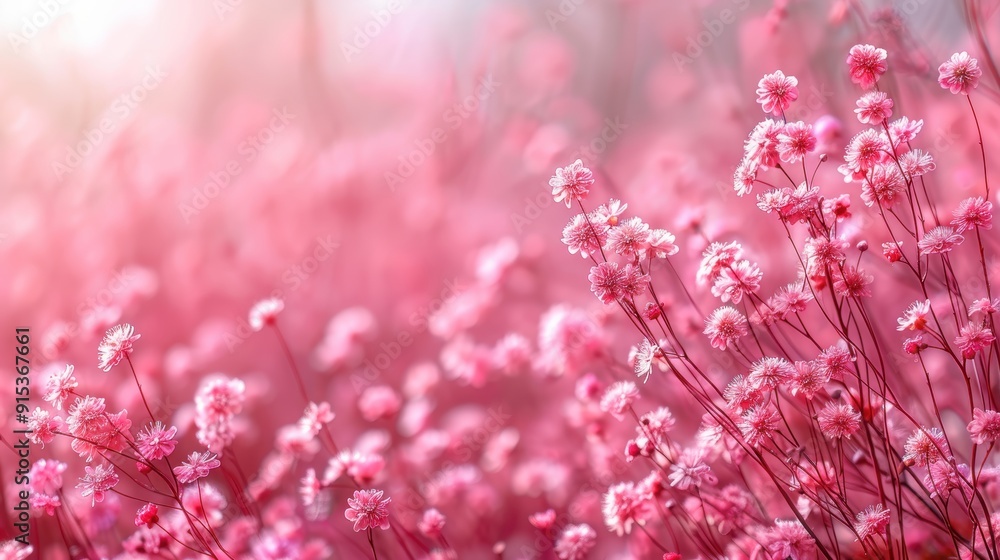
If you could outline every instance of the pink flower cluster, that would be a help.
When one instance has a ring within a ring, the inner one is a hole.
[[[701,523],[713,534],[741,533],[723,546],[715,537],[690,543],[703,556],[725,550],[726,557],[806,558],[883,555],[936,547],[964,557],[988,557],[997,543],[998,516],[991,508],[1000,471],[992,452],[1000,432],[995,373],[1000,368],[988,258],[997,245],[983,234],[992,228],[988,167],[979,178],[986,195],[964,198],[945,226],[927,178],[937,164],[919,142],[924,120],[893,116],[894,102],[877,84],[888,71],[886,50],[857,44],[848,55],[849,77],[865,90],[854,111],[865,128],[848,141],[839,174],[859,192],[874,220],[862,225],[849,197],[818,182],[827,154],[809,162],[818,142],[811,123],[784,121],[798,96],[798,80],[778,71],[760,80],[757,93],[763,111],[781,119],[761,121],[751,132],[735,174],[734,189],[742,197],[762,183],[770,189],[757,196],[757,209],[775,216],[795,256],[787,284],[770,297],[759,295],[765,284],[761,265],[747,258],[742,242],[713,240],[704,251],[692,285],[706,287],[723,304],[704,320],[709,348],[726,354],[727,370],[706,369],[711,360],[692,338],[683,314],[663,313],[658,293],[669,293],[670,260],[659,266],[648,253],[647,227],[637,218],[608,220],[610,204],[576,216],[564,230],[564,244],[595,262],[589,276],[592,291],[605,304],[616,303],[643,340],[629,355],[637,374],[648,380],[653,362],[672,375],[655,383],[686,391],[705,413],[693,447],[655,433],[653,420],[642,414],[643,391],[630,381],[614,382],[600,399],[600,409],[620,421],[635,423],[638,436],[623,445],[626,462],[645,461],[652,471],[639,482],[615,482],[605,491],[602,511],[607,528],[622,537],[640,526],[647,542],[667,556],[675,553],[657,539],[698,531]],[[981,75],[976,61],[963,52],[941,66],[941,87],[969,95]],[[887,289],[920,295],[891,322],[875,297]],[[895,332],[916,333],[896,347],[917,361],[909,362],[885,345]],[[884,239],[884,261],[869,254],[867,236]],[[965,430],[949,429],[944,410],[966,417]],[[948,375],[957,390],[942,389],[941,382]],[[919,502],[900,498],[904,490],[920,496]],[[689,290],[685,294],[694,310],[699,303]],[[929,536],[912,536],[916,524]],[[973,235],[972,250],[959,252]],[[624,265],[607,258],[624,255]],[[820,530],[831,523],[838,532]]]

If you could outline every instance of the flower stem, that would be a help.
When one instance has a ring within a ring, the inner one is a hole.
[[[369,544],[370,545],[374,560],[378,560],[378,558],[373,539],[373,532],[370,527],[367,531],[367,536]]]

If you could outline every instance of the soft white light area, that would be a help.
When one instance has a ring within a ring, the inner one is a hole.
[[[0,28],[9,47],[18,53],[38,41],[45,42],[47,48],[54,44],[66,49],[77,51],[93,51],[105,45],[122,28],[147,24],[159,5],[159,0],[130,0],[126,2],[115,0],[6,0],[0,3]]]
[[[61,37],[68,48],[76,47],[86,49],[95,49],[106,43],[109,38],[113,40],[115,31],[126,26],[146,24],[151,16],[156,13],[160,0],[130,0],[126,2],[115,0],[67,0],[66,10],[72,24],[61,30]]]

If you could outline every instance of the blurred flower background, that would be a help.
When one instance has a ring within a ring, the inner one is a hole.
[[[3,333],[31,327],[32,407],[41,406],[44,380],[71,363],[82,394],[106,398],[109,411],[128,410],[134,434],[152,418],[177,428],[173,465],[206,447],[196,435],[202,415],[195,399],[213,379],[239,380],[246,386],[218,469],[205,479],[221,497],[214,526],[232,557],[301,558],[424,557],[554,558],[554,535],[586,523],[597,532],[592,558],[659,558],[642,532],[620,537],[603,523],[601,498],[614,482],[649,474],[625,462],[624,441],[633,430],[578,398],[585,375],[634,380],[628,349],[639,340],[630,323],[590,294],[586,264],[559,241],[572,212],[553,200],[548,181],[554,170],[580,158],[596,175],[588,210],[615,197],[653,226],[677,235],[677,272],[690,285],[708,241],[742,240],[763,268],[793,271],[767,280],[769,291],[794,279],[795,254],[768,250],[787,235],[732,188],[747,132],[763,118],[753,93],[761,76],[779,69],[798,78],[799,98],[785,116],[823,127],[818,150],[837,162],[857,125],[853,111],[859,92],[844,63],[851,45],[870,42],[888,50],[890,70],[882,84],[895,100],[894,114],[925,119],[923,142],[935,154],[937,200],[947,209],[982,191],[982,161],[967,103],[937,85],[937,66],[956,52],[972,52],[984,70],[976,101],[992,167],[996,167],[997,73],[989,49],[1000,43],[1000,2],[870,1],[416,0],[314,1],[5,0],[0,6],[0,69],[0,285]],[[31,453],[31,458],[66,461],[63,529],[42,513],[32,517],[31,540],[41,558],[139,556],[132,513],[146,503],[140,488],[95,504],[73,487],[88,473],[64,437]],[[352,478],[385,493],[392,530],[375,529],[372,547],[345,511],[373,498],[343,479],[308,497],[308,468],[322,479],[336,449],[385,462]],[[665,373],[639,385],[642,400],[670,407],[682,441],[690,440],[702,420]],[[97,350],[106,330],[127,322],[141,335],[129,356],[147,403],[124,363],[101,372]],[[299,442],[291,432],[307,406],[296,384],[296,368],[310,402],[331,404],[328,437]],[[0,540],[14,538],[15,454],[0,449],[5,498]],[[706,289],[694,294],[705,306],[677,308],[677,324],[699,338],[712,298]],[[3,438],[19,427],[12,415],[14,382],[0,384]],[[283,301],[283,310],[252,325],[250,308],[268,297]],[[883,284],[889,321],[912,301]],[[835,162],[820,169],[817,182],[844,190]],[[704,358],[712,372],[734,367],[726,353]],[[431,507],[447,518],[442,532],[428,526]],[[547,524],[528,517],[552,508],[559,521]],[[871,223],[844,226],[853,244]]]

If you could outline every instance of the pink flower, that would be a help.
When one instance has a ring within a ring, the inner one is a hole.
[[[202,417],[209,421],[224,418],[229,418],[241,412],[245,397],[246,387],[244,382],[239,379],[230,379],[222,377],[216,377],[204,380],[195,395],[195,404],[198,417]]]
[[[309,468],[305,471],[305,476],[300,480],[299,493],[302,498],[303,505],[307,507],[314,506],[322,488],[322,483],[317,476],[315,469]]]
[[[882,244],[883,256],[891,263],[899,262],[903,257],[900,246],[902,245],[902,242],[896,242],[886,242]]]
[[[589,216],[585,214],[578,214],[564,227],[562,240],[567,246],[570,254],[580,253],[581,257],[586,258],[599,253],[608,239],[610,227],[605,220],[600,220],[595,216]]]
[[[744,159],[739,165],[734,172],[733,179],[733,187],[738,196],[742,197],[752,192],[754,186],[759,165],[755,162]]]
[[[492,362],[497,369],[509,375],[514,375],[530,369],[533,353],[530,342],[525,336],[518,333],[509,333],[496,343],[492,351]]]
[[[92,505],[96,505],[97,502],[103,502],[108,491],[118,484],[119,478],[115,471],[114,466],[110,464],[100,464],[95,467],[85,466],[85,475],[76,487],[82,489],[82,497],[92,497]]]
[[[917,336],[906,339],[903,344],[903,351],[910,355],[915,355],[926,348],[928,346],[923,341],[923,335],[917,335]]]
[[[736,375],[724,389],[723,395],[730,410],[737,414],[742,414],[753,408],[762,404],[764,397],[762,391],[745,377],[741,375]]]
[[[585,523],[574,525],[567,525],[556,540],[554,548],[556,554],[560,560],[584,560],[590,551],[596,544],[597,535],[593,528]]]
[[[790,201],[789,193],[787,189],[781,189],[772,189],[764,193],[757,196],[757,207],[762,211],[769,214],[776,212],[780,218],[782,209],[789,205]]]
[[[393,388],[386,385],[377,385],[366,388],[359,397],[357,403],[362,416],[366,421],[371,422],[385,418],[389,418],[396,414],[402,405],[402,400]]]
[[[849,247],[849,243],[845,239],[824,237],[815,237],[807,239],[803,251],[806,261],[806,271],[810,274],[824,274],[828,268],[835,270],[846,258],[846,251]]]
[[[115,414],[106,413],[106,406],[103,398],[96,398],[89,395],[83,398],[77,398],[75,404],[70,408],[67,420],[67,428],[73,437],[72,448],[89,462],[93,460],[102,450],[109,449],[116,451],[122,451],[127,445],[128,431],[131,426],[131,422],[127,417],[127,411],[122,411]]]
[[[117,413],[107,413],[106,418],[107,422],[106,429],[99,434],[95,442],[98,446],[111,451],[120,452],[130,446],[130,442],[132,438],[130,430],[132,423],[126,410],[122,410]],[[72,443],[73,450],[83,453],[77,445],[83,443],[79,438]],[[91,443],[87,443],[85,447],[90,447]]]
[[[749,334],[747,320],[741,313],[731,306],[724,306],[715,310],[710,317],[706,319],[706,327],[703,333],[708,336],[713,347],[724,351],[738,339]]]
[[[537,512],[530,515],[528,519],[530,524],[536,528],[545,531],[552,527],[556,520],[556,512],[552,509],[548,509],[542,512]]]
[[[334,420],[335,414],[332,410],[330,404],[326,402],[316,403],[310,402],[299,421],[299,425],[303,431],[313,436],[317,436],[324,426]]]
[[[359,306],[349,308],[342,311],[329,320],[326,327],[324,336],[314,350],[314,359],[317,366],[322,369],[342,367],[356,359],[363,353],[361,345],[375,337],[376,320],[373,314],[367,309]]]
[[[619,536],[630,533],[633,523],[644,525],[646,520],[651,517],[653,512],[650,502],[650,496],[645,495],[633,482],[621,482],[610,487],[604,496],[602,510],[606,525],[611,530],[616,532]]]
[[[839,145],[843,132],[843,123],[837,118],[829,114],[825,114],[816,119],[813,124],[815,133],[817,140],[817,150],[821,153],[830,153]]]
[[[603,303],[609,304],[623,297],[623,291],[622,286],[625,280],[625,270],[619,268],[618,263],[612,262],[603,262],[591,268],[588,278],[591,283],[591,290]]]
[[[44,448],[45,444],[51,443],[55,437],[56,432],[63,430],[64,426],[62,419],[58,416],[53,416],[46,410],[36,407],[28,417],[28,421],[25,427],[30,431],[28,438],[31,443],[37,444]]]
[[[658,346],[649,342],[649,340],[644,338],[640,343],[634,357],[634,371],[637,377],[643,377],[645,383],[652,371],[652,363],[661,352]]]
[[[217,527],[221,525],[224,519],[223,512],[227,505],[227,501],[220,491],[208,483],[201,483],[197,488],[189,487],[181,490],[181,506],[193,515],[205,522],[211,527]]]
[[[702,260],[698,271],[696,280],[699,285],[704,285],[708,283],[714,283],[721,274],[722,270],[730,266],[742,256],[742,246],[737,242],[722,243],[714,242],[704,251]]]
[[[906,191],[906,181],[895,164],[878,164],[867,171],[862,187],[861,197],[867,206],[889,209],[902,199]]]
[[[812,126],[800,121],[786,124],[783,130],[778,136],[779,143],[777,148],[781,160],[790,163],[795,163],[802,160],[806,154],[816,150],[817,138],[813,133]]]
[[[753,166],[775,167],[780,161],[778,152],[779,136],[784,130],[784,124],[766,118],[756,125],[745,142],[744,149],[744,163]]]
[[[905,176],[911,180],[926,174],[937,168],[933,158],[930,154],[919,149],[913,149],[899,157],[899,165],[902,169]]]
[[[221,463],[213,453],[207,451],[202,453],[194,452],[189,455],[187,462],[182,462],[180,466],[174,468],[173,471],[179,482],[183,484],[187,484],[208,476],[211,470],[219,467]]]
[[[946,226],[938,226],[925,233],[922,239],[918,243],[918,247],[921,255],[943,254],[949,252],[964,241],[964,237],[956,233],[952,227]]]
[[[195,423],[198,428],[196,435],[198,442],[216,454],[232,442],[235,436],[232,425],[233,418],[241,411],[245,398],[246,386],[242,380],[225,378],[220,376],[204,379],[195,395]]]
[[[642,273],[639,267],[631,264],[626,264],[624,268],[625,278],[622,284],[622,293],[625,298],[633,298],[641,296],[646,293],[650,280],[650,275]]]
[[[324,475],[324,481],[331,484],[344,473],[360,484],[367,484],[371,482],[381,473],[385,466],[385,459],[377,453],[364,453],[357,451],[343,450],[335,457],[330,459],[328,467]]]
[[[860,122],[864,124],[879,124],[890,118],[892,114],[893,100],[889,98],[885,92],[876,91],[865,93],[857,102],[857,107],[855,111]]]
[[[671,465],[669,478],[670,486],[676,487],[680,490],[686,490],[692,486],[699,487],[704,483],[711,485],[715,484],[718,479],[711,471],[711,467],[703,461],[709,450],[702,448],[689,448],[684,450],[677,462]]]
[[[962,355],[965,359],[972,359],[981,351],[993,343],[995,339],[992,331],[976,321],[965,326],[960,329],[960,334],[954,341],[961,351]]]
[[[939,76],[938,81],[941,87],[949,90],[954,94],[968,95],[970,90],[977,88],[982,71],[978,65],[978,61],[967,53],[963,51],[952,55],[950,59],[939,66]]]
[[[653,302],[647,302],[645,309],[643,311],[643,316],[650,321],[655,321],[662,316],[663,311],[665,310],[666,304],[664,303],[657,304]]]
[[[844,268],[842,275],[838,275],[834,283],[834,288],[837,294],[841,296],[854,298],[869,297],[872,295],[870,285],[873,281],[874,277],[863,270],[850,265]]]
[[[621,216],[629,205],[616,199],[610,199],[607,204],[603,204],[593,211],[591,215],[596,223],[604,224],[610,227],[618,225]]]
[[[739,425],[742,434],[748,445],[755,448],[759,446],[772,438],[779,425],[780,415],[774,408],[770,407],[759,407],[748,410],[742,417],[742,420]]]
[[[108,331],[98,347],[99,355],[99,368],[106,372],[126,358],[132,351],[132,344],[142,336],[134,333],[134,328],[130,325],[126,323],[115,326]]]
[[[620,420],[624,419],[626,413],[640,396],[639,392],[635,384],[630,381],[620,381],[615,383],[607,389],[601,400],[600,406],[601,410],[609,413],[617,419]]]
[[[884,508],[883,504],[875,504],[858,513],[856,517],[854,528],[858,535],[860,540],[864,540],[871,536],[876,535],[884,536],[890,521],[890,511]]]
[[[784,358],[774,357],[764,357],[753,364],[747,380],[755,389],[764,391],[769,390],[774,390],[791,378],[795,372],[793,365]]]
[[[961,489],[965,495],[965,499],[969,500],[973,495],[971,479],[971,472],[967,464],[959,464],[955,465],[949,460],[940,460],[928,465],[928,473],[923,479],[923,485],[930,490],[929,498],[947,498],[954,490]]]
[[[845,159],[847,169],[856,173],[865,173],[887,157],[889,147],[885,139],[874,129],[867,129],[853,137],[846,148]]]
[[[774,527],[766,531],[761,537],[761,541],[769,554],[769,558],[777,559],[806,560],[814,560],[816,556],[816,543],[799,521],[792,521],[776,520]]]
[[[1000,439],[1000,412],[992,410],[983,410],[979,408],[974,408],[973,413],[973,420],[967,425],[967,429],[972,437],[972,441],[977,444],[983,444],[989,442],[994,442]]]
[[[859,44],[851,48],[847,60],[850,70],[850,75],[852,82],[858,84],[864,89],[869,89],[873,87],[880,76],[887,71],[887,51],[867,44],[863,45]]]
[[[653,258],[664,258],[677,254],[679,249],[675,242],[676,238],[673,234],[663,229],[654,229],[649,232],[648,244],[650,253]]]
[[[422,534],[432,539],[436,539],[441,536],[446,520],[445,516],[441,512],[435,508],[430,508],[424,512],[418,524],[418,528]]]
[[[944,458],[949,458],[950,454],[944,434],[939,428],[922,428],[915,431],[907,440],[904,446],[905,453],[902,459],[906,462],[921,467],[934,463]]]
[[[778,293],[769,300],[768,304],[774,312],[777,319],[785,319],[790,314],[800,313],[806,310],[808,303],[814,300],[814,296],[807,286],[796,283],[791,283],[780,289]]]
[[[148,503],[139,508],[134,519],[134,525],[137,527],[147,526],[149,529],[159,521],[158,512],[158,507],[152,503]]]
[[[798,97],[797,79],[792,76],[786,76],[779,70],[764,76],[759,82],[756,92],[758,96],[757,102],[762,105],[763,112],[780,117],[784,112]]]
[[[789,382],[790,393],[794,396],[800,394],[810,401],[824,388],[825,384],[829,382],[830,378],[825,370],[821,368],[818,361],[795,361],[794,366],[795,371]]]
[[[29,474],[29,487],[31,491],[37,494],[56,494],[63,488],[63,474],[67,468],[67,464],[60,461],[49,459],[40,459],[32,464]]]
[[[970,318],[977,314],[989,315],[997,312],[1000,307],[1000,299],[989,300],[988,298],[982,298],[974,301],[969,307],[968,314]]]
[[[889,124],[889,135],[894,146],[908,143],[913,141],[921,130],[924,123],[922,119],[912,120],[905,116],[901,116],[900,118],[894,121]]]
[[[850,439],[852,435],[860,429],[861,419],[860,413],[847,404],[839,404],[829,403],[817,414],[817,418],[820,429],[827,438],[834,439]]]
[[[926,300],[922,302],[918,301],[914,302],[907,308],[902,317],[897,319],[897,331],[912,330],[923,330],[927,323],[927,316],[930,312],[930,300]]]
[[[55,516],[57,512],[58,508],[62,507],[61,498],[57,495],[52,495],[41,493],[32,493],[29,498],[29,504],[32,509],[43,512],[49,516]],[[1,554],[0,558],[4,558]]]
[[[744,296],[755,292],[759,289],[762,273],[757,265],[746,260],[741,260],[728,267],[723,268],[711,290],[713,295],[720,298],[722,302],[740,303]]]
[[[962,201],[954,212],[954,218],[951,223],[956,229],[956,233],[960,234],[969,229],[976,228],[981,228],[987,230],[991,229],[992,225],[992,203],[986,200],[982,197],[971,197]]]
[[[635,440],[630,440],[626,443],[625,450],[625,458],[626,462],[630,463],[640,456],[649,456],[652,448],[647,438],[640,436],[639,443]]]
[[[667,434],[672,429],[676,422],[672,414],[668,408],[661,406],[654,410],[646,413],[640,419],[643,428],[637,427],[637,432],[641,432],[648,435],[654,442],[659,443],[663,441]]]
[[[600,321],[583,310],[564,305],[556,305],[546,311],[539,320],[538,341],[539,354],[537,364],[540,370],[549,375],[560,375],[579,372],[593,357],[605,355],[607,351],[608,337]]]
[[[250,308],[248,319],[250,327],[255,331],[260,331],[267,325],[271,325],[275,324],[277,316],[284,308],[284,303],[281,299],[275,298],[269,298],[257,302]]]
[[[382,499],[383,491],[371,489],[371,490],[355,490],[352,498],[348,498],[348,507],[345,511],[345,516],[347,520],[354,522],[353,530],[357,532],[377,528],[384,530],[390,529],[388,505],[391,501],[391,498]]]
[[[554,176],[549,181],[555,202],[565,201],[567,208],[571,207],[573,201],[583,201],[589,192],[589,187],[595,182],[591,170],[584,166],[582,160],[578,159],[574,163],[562,168],[557,169]]]
[[[756,506],[753,497],[749,492],[731,484],[723,488],[718,494],[712,496],[705,494],[703,500],[712,507],[706,509],[705,513],[709,523],[715,524],[722,535],[730,534],[734,528],[747,528],[760,522],[754,520]]]
[[[178,429],[172,426],[168,429],[161,421],[156,421],[155,423],[151,423],[143,430],[136,435],[136,443],[140,453],[144,457],[148,460],[155,460],[162,459],[172,454],[178,442],[174,438]]]
[[[621,299],[638,296],[644,292],[649,282],[649,276],[642,274],[638,267],[628,264],[620,268],[617,262],[604,262],[592,267],[588,278],[591,282],[591,290],[603,303],[609,304]]]
[[[633,257],[645,251],[649,246],[649,226],[636,216],[623,221],[611,229],[608,235],[607,248],[617,254]]]
[[[834,380],[844,380],[846,376],[854,373],[854,360],[850,352],[845,348],[837,346],[833,346],[821,352],[817,358],[817,366],[824,374],[827,377]]]
[[[57,410],[61,410],[64,403],[71,395],[74,389],[78,386],[78,382],[73,374],[75,366],[67,364],[64,369],[57,369],[50,374],[45,383],[45,391],[44,400],[48,402]]]

